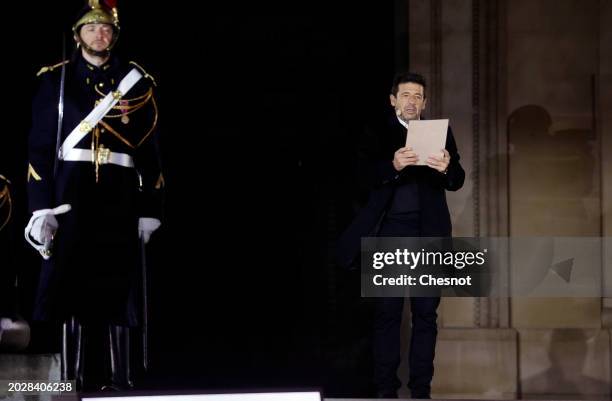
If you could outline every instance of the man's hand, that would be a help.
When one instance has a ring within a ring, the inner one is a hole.
[[[415,165],[419,160],[417,154],[413,152],[411,147],[402,147],[395,152],[393,162],[393,166],[398,172],[402,170],[407,166],[411,165]]]
[[[41,255],[45,259],[49,259],[51,256],[51,249],[54,236],[59,226],[58,222],[54,215],[62,214],[71,210],[71,204],[63,204],[53,209],[41,209],[34,211],[24,231],[25,238]]]
[[[433,155],[428,158],[426,162],[428,166],[442,173],[446,173],[451,158],[449,152],[445,149],[442,150],[443,154],[442,157],[434,156]]]
[[[54,236],[59,226],[57,220],[53,214],[45,214],[38,217],[34,219],[32,224],[32,228],[29,233],[32,238],[37,242],[44,245],[47,250],[49,249],[52,242]]]

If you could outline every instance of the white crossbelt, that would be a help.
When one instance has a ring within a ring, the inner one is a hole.
[[[61,160],[82,161],[81,157],[81,153],[87,150],[74,149],[77,143],[89,133],[98,123],[133,86],[142,78],[142,75],[135,67],[125,76],[119,84],[116,91],[109,92],[105,97],[65,139],[60,149],[58,157]],[[111,153],[111,156],[116,155],[125,162],[123,156],[130,156],[119,153]],[[79,150],[72,156],[68,156],[75,150]],[[92,160],[91,150],[90,153],[88,161]],[[74,157],[69,160],[68,157]],[[133,167],[133,161],[130,162]],[[120,163],[110,162],[114,164]]]
[[[113,164],[129,168],[134,167],[133,157],[124,153],[108,151],[104,156],[100,156],[100,154],[87,149],[72,148],[67,154],[64,159],[64,161],[78,161],[95,162],[97,158],[99,164]]]

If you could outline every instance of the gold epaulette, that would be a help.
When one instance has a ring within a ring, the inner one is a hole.
[[[152,76],[145,71],[140,65],[133,61],[130,61],[129,64],[131,64],[137,67],[143,74],[144,78],[147,78],[151,80],[154,86],[157,86],[157,84],[153,76]]]
[[[58,67],[62,67],[61,66],[70,62],[70,60],[66,60],[64,61],[51,66],[46,66],[41,68],[36,75],[37,77],[44,73],[51,71],[52,71]]]

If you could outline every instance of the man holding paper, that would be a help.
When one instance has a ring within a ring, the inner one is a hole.
[[[464,184],[465,173],[460,164],[456,144],[447,120],[420,120],[427,104],[426,83],[422,76],[414,73],[403,73],[395,76],[389,100],[395,112],[380,126],[365,131],[358,143],[358,181],[362,199],[368,200],[338,241],[338,260],[341,265],[354,265],[359,253],[360,237],[375,236],[402,237],[449,237],[452,229],[445,191],[457,191]],[[376,298],[375,303],[373,336],[374,384],[379,398],[396,398],[401,384],[396,372],[400,363],[400,329],[404,298]],[[412,333],[409,364],[410,370],[409,387],[413,398],[429,398],[437,333],[437,309],[440,297],[411,297],[410,302],[412,317]]]

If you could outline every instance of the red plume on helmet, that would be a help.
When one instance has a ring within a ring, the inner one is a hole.
[[[117,7],[117,1],[115,0],[105,0],[103,1],[108,8],[112,9]]]

